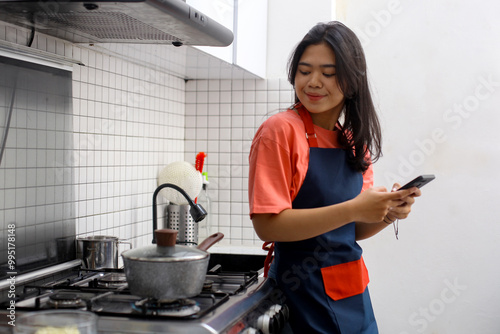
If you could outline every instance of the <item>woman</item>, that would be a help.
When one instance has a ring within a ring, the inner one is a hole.
[[[372,160],[376,161],[381,154],[381,136],[379,124],[368,87],[365,58],[360,42],[352,31],[339,22],[321,23],[312,28],[295,49],[289,63],[288,79],[294,87],[296,104],[288,110],[270,117],[259,129],[255,136],[250,154],[249,199],[252,222],[259,237],[266,242],[274,242],[274,257],[269,276],[274,278],[283,292],[290,310],[290,325],[295,333],[378,333],[367,286],[369,279],[357,240],[371,237],[398,219],[407,218],[415,198],[421,194],[418,188],[389,192],[383,187],[372,187],[373,181]],[[399,184],[395,184],[393,190],[399,188]]]

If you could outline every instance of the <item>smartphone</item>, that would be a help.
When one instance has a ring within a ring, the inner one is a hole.
[[[413,187],[417,187],[420,188],[431,181],[435,179],[435,175],[431,174],[427,174],[429,175],[421,175],[404,185],[400,188],[397,190],[401,190],[408,189]]]

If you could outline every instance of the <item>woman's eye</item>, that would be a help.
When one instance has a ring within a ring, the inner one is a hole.
[[[299,70],[298,72],[302,75],[306,76],[311,74],[311,71]],[[336,75],[336,73],[322,73],[326,78],[330,78]]]

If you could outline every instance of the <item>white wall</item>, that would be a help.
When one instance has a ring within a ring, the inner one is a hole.
[[[497,170],[499,163],[498,135],[500,92],[500,23],[498,19],[500,5],[492,1],[479,2],[442,0],[424,1],[353,0],[338,2],[337,12],[341,20],[356,31],[363,43],[384,131],[384,156],[375,166],[376,184],[390,187],[393,180],[404,182],[421,173],[435,173],[437,178],[423,189],[423,195],[414,207],[411,218],[400,222],[400,239],[396,240],[390,227],[380,235],[363,243],[366,263],[370,270],[372,298],[381,333],[411,334],[416,333],[500,333],[500,325],[499,212],[496,189],[500,184]]]
[[[267,78],[287,78],[286,67],[290,53],[303,36],[318,22],[329,21],[332,19],[332,14],[334,1],[330,0],[313,0],[307,1],[307,6],[302,0],[268,0],[268,9],[267,74]]]

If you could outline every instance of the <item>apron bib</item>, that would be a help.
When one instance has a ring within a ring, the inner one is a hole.
[[[311,239],[294,242],[276,242],[274,246],[274,255],[270,276],[276,279],[278,285],[284,293],[290,312],[290,326],[295,333],[331,333],[374,334],[378,333],[368,290],[368,273],[362,257],[362,251],[355,239],[355,223],[353,222]],[[310,114],[301,108],[299,112],[305,123],[310,146],[310,153],[308,170],[303,184],[292,204],[293,209],[314,208],[336,204],[352,199],[360,193],[363,181],[361,173],[351,169],[347,163],[347,151],[342,149],[318,148]]]

